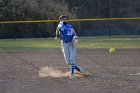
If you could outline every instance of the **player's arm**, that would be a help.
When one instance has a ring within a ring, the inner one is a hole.
[[[58,37],[58,33],[59,31],[57,27],[55,35],[55,39],[59,38]]]
[[[72,46],[75,47],[76,47],[78,41],[78,37],[75,31],[74,30],[73,28],[72,30],[73,33],[74,37],[73,35]]]
[[[74,30],[73,28],[72,31],[72,32],[74,36],[73,39],[78,39],[78,37],[75,31]]]

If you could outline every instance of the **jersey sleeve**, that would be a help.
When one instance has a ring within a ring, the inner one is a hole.
[[[69,25],[69,28],[73,29],[73,26],[71,25]]]
[[[63,26],[61,25],[63,24],[59,23],[56,29],[56,30],[60,35],[60,28]]]
[[[76,36],[76,33],[72,25],[69,25],[69,27],[71,30],[74,36],[75,34]]]

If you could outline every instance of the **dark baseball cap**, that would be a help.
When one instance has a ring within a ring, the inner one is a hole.
[[[60,21],[62,18],[67,18],[68,21],[68,17],[64,15],[61,15],[59,18]]]

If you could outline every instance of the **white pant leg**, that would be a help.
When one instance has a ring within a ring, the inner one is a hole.
[[[66,63],[70,65],[70,56],[69,43],[63,43],[63,41],[61,41],[62,51],[63,54],[65,59]]]
[[[76,47],[73,47],[71,42],[70,47],[70,63],[74,65],[75,65],[76,53]]]
[[[72,43],[71,42],[69,43],[63,43],[63,41],[61,41],[62,50],[65,60],[68,65],[75,65],[75,58],[76,48],[72,47]]]

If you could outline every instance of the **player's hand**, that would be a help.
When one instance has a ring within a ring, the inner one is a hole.
[[[77,47],[76,46],[78,42],[78,39],[73,39],[72,44],[73,47]]]
[[[58,39],[56,36],[55,39]]]

